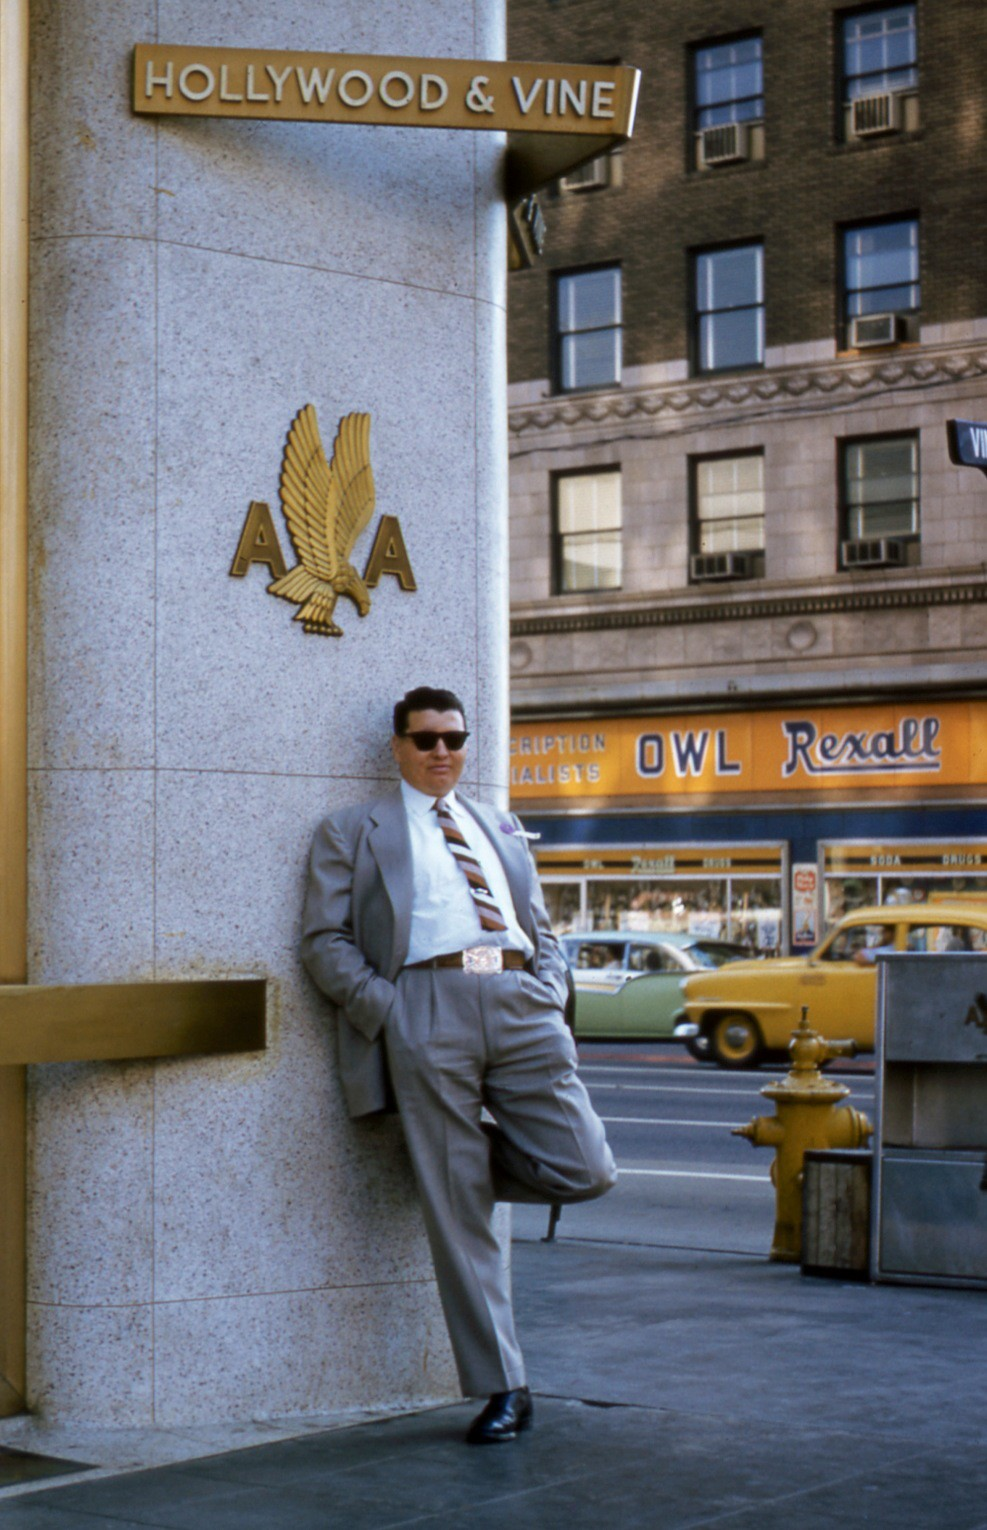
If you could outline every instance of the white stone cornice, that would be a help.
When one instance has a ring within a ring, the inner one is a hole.
[[[987,570],[982,568],[911,570],[864,578],[844,575],[816,581],[812,586],[746,585],[742,590],[717,592],[715,597],[709,591],[628,597],[622,596],[592,603],[563,597],[554,601],[515,604],[511,611],[510,635],[515,639],[538,635],[784,618],[788,619],[851,612],[871,612],[986,603],[987,599]]]
[[[891,390],[900,391],[980,378],[987,374],[987,347],[979,340],[967,346],[911,347],[869,361],[856,356],[813,366],[779,368],[715,380],[707,377],[690,382],[552,397],[538,403],[521,404],[509,409],[509,429],[514,440],[533,432],[594,427],[608,421],[647,421],[664,417],[668,422],[691,413],[722,411],[761,414],[767,404],[780,412],[813,406],[817,399],[851,403]]]

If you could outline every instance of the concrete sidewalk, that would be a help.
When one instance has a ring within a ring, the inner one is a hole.
[[[302,1435],[147,1470],[62,1482],[0,1498],[2,1530],[121,1530],[155,1525],[181,1530],[381,1530],[410,1524],[474,1530],[506,1526],[569,1530],[667,1530],[714,1525],[734,1530],[884,1526],[899,1530],[987,1530],[987,1302],[981,1292],[867,1285],[806,1279],[796,1269],[744,1257],[579,1241],[564,1236],[552,1246],[533,1241],[515,1243],[516,1307],[536,1397],[536,1428],[511,1445],[476,1450],[461,1443],[472,1403]]]

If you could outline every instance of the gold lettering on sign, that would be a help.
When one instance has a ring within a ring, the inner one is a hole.
[[[383,574],[390,574],[397,577],[403,590],[415,591],[417,587],[398,519],[391,515],[383,515],[381,519],[364,574],[364,581],[369,588],[375,588]]]
[[[140,113],[444,127],[568,135],[575,133],[599,136],[602,149],[632,133],[639,79],[638,71],[626,66],[614,66],[421,58],[138,43],[134,54],[133,107]]]
[[[441,109],[447,103],[449,92],[448,86],[441,76],[426,72],[421,75],[419,107],[423,111],[432,111]]]
[[[245,522],[230,571],[231,577],[244,577],[253,563],[268,565],[272,578],[279,579],[286,575],[287,570],[268,504],[258,501],[251,501]]]

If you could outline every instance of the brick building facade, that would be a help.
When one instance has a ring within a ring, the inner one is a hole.
[[[630,62],[643,71],[636,135],[616,156],[542,196],[548,236],[542,261],[510,279],[512,662],[516,801],[557,849],[559,921],[674,917],[742,926],[733,887],[677,883],[677,845],[709,845],[723,863],[753,838],[778,850],[770,885],[745,882],[746,931],[768,949],[797,938],[792,868],[815,869],[818,896],[800,924],[803,943],[849,900],[935,892],[940,878],[987,890],[987,846],[977,808],[987,774],[984,702],[987,650],[987,484],[948,459],[946,419],[987,416],[987,268],[980,235],[985,203],[980,165],[987,138],[987,18],[976,0],[845,6],[830,0],[616,0],[511,0],[511,57]],[[669,872],[603,896],[578,854],[587,844],[623,846],[622,879],[638,858]],[[784,754],[793,719],[834,740],[813,770]],[[941,703],[929,759],[908,759],[901,726],[927,722]],[[580,778],[563,773],[564,738],[590,738]],[[848,873],[843,845],[861,846]]]

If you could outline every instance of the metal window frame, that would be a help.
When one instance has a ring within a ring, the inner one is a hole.
[[[697,376],[720,375],[762,369],[765,364],[764,353],[767,347],[766,319],[767,315],[766,248],[765,239],[761,238],[743,239],[724,244],[698,247],[688,251],[690,320],[689,325],[690,347],[690,371]],[[755,303],[734,305],[728,308],[700,310],[698,300],[698,263],[702,257],[755,247],[761,251],[761,273],[762,299]],[[759,360],[741,362],[734,366],[705,368],[701,364],[701,343],[700,338],[701,320],[711,314],[737,313],[760,311],[764,317],[762,354]]]
[[[695,555],[704,551],[699,545],[699,537],[704,523],[699,513],[700,507],[698,482],[699,470],[702,465],[714,461],[731,461],[743,458],[759,458],[764,462],[766,449],[762,446],[737,450],[724,450],[719,452],[690,454],[688,461],[689,478],[690,552]],[[764,526],[766,519],[764,507],[760,517],[734,517],[735,521],[759,519]],[[764,538],[759,549],[745,549],[751,551],[765,553]]]
[[[755,39],[761,42],[761,89],[757,95],[734,97],[716,104],[734,106],[750,101],[760,101],[762,110],[758,116],[742,119],[732,116],[726,121],[761,121],[764,117],[764,54],[762,29],[749,29],[742,32],[714,38],[707,38],[689,45],[688,54],[688,73],[687,92],[689,109],[688,116],[694,134],[703,131],[699,119],[701,111],[711,109],[698,104],[698,57],[704,50]]]
[[[915,492],[911,502],[914,508],[914,519],[918,528],[915,532],[893,534],[895,540],[912,543],[921,542],[921,442],[920,431],[912,430],[847,436],[838,441],[837,477],[839,497],[837,567],[842,567],[839,548],[843,541],[851,539],[849,523],[851,511],[858,506],[850,502],[847,469],[848,458],[851,448],[869,444],[887,443],[897,441],[912,441],[916,448]]]
[[[871,219],[857,220],[837,225],[837,258],[839,277],[839,333],[842,349],[847,350],[850,320],[849,305],[851,294],[894,289],[903,285],[915,286],[918,290],[918,304],[912,307],[887,310],[906,315],[915,315],[921,313],[921,296],[923,261],[921,216],[917,211],[906,211]],[[847,279],[847,255],[846,246],[847,236],[857,231],[907,222],[914,223],[917,235],[918,277],[914,283],[897,283],[871,287],[849,287]]]
[[[559,508],[560,504],[559,485],[565,479],[615,474],[622,479],[622,464],[614,463],[555,470],[551,474],[551,551],[552,595],[596,596],[617,593],[623,586],[623,537],[624,531],[623,494],[621,489],[621,511],[619,524],[612,529],[619,533],[621,541],[621,578],[619,584],[581,589],[571,589],[563,585],[564,550],[574,539],[599,535],[597,531],[586,533],[562,533],[559,524]]]
[[[568,394],[584,393],[621,385],[623,366],[624,299],[622,261],[605,261],[587,265],[559,270],[552,273],[551,327],[552,343],[551,367],[553,392]],[[561,330],[559,292],[563,280],[611,269],[619,274],[619,318],[616,324],[590,326],[583,329]],[[604,332],[618,332],[621,338],[621,356],[620,375],[610,382],[592,384],[580,387],[565,387],[563,383],[562,351],[564,338],[574,335],[594,334]]]
[[[760,457],[763,463],[766,449],[762,446],[738,450],[730,449],[717,452],[692,454],[688,455],[689,533],[689,545],[690,567],[692,557],[703,552],[699,544],[702,522],[699,513],[698,475],[700,466],[706,462],[733,460],[740,458]],[[764,559],[766,551],[766,536],[762,536],[762,543],[760,549],[742,549]],[[760,518],[762,526],[766,528],[766,512],[763,506],[763,489],[762,485],[762,513]],[[735,519],[750,520],[754,517],[739,517]]]
[[[915,0],[896,0],[896,4],[866,5],[835,13],[839,28],[837,54],[839,73],[841,103],[846,106],[853,98],[850,93],[853,82],[871,79],[878,81],[886,80],[889,73],[899,73],[903,70],[873,70],[851,73],[846,68],[847,35],[846,30],[848,23],[868,15],[875,15],[900,9],[909,4],[912,12],[912,33],[915,45],[913,64],[904,67],[915,69],[916,81],[903,88],[912,90],[918,88],[919,78],[919,47],[918,6]],[[861,91],[861,95],[874,94],[895,88],[888,85],[875,84],[872,89]]]

